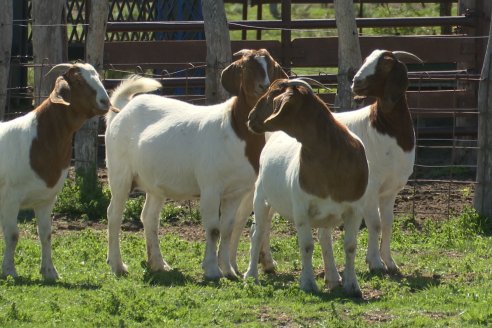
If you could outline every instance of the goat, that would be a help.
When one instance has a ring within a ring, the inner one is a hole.
[[[146,200],[141,215],[145,233],[148,265],[151,271],[165,271],[171,268],[162,258],[158,241],[159,212],[167,196],[176,200],[200,198],[200,212],[206,232],[206,249],[202,266],[206,279],[219,279],[222,275],[235,280],[238,274],[235,251],[246,219],[252,211],[252,194],[258,170],[258,158],[265,141],[264,137],[249,132],[246,125],[248,113],[273,80],[287,76],[265,49],[255,50],[243,50],[234,54],[242,56],[223,70],[221,80],[226,90],[235,96],[220,104],[207,106],[198,106],[156,95],[140,95],[127,102],[133,95],[144,89],[135,87],[135,82],[124,82],[113,92],[112,102],[120,106],[121,111],[118,115],[111,114],[107,116],[106,145],[106,156],[109,184],[112,196],[108,211],[108,261],[114,274],[124,274],[129,271],[121,259],[119,236],[124,205],[130,191],[135,187],[146,192]],[[220,237],[219,252],[217,256],[217,243]]]
[[[249,115],[248,126],[254,133],[276,132],[270,136],[261,154],[259,176],[256,182],[254,198],[255,227],[252,237],[250,263],[244,278],[252,277],[258,280],[258,263],[262,241],[270,228],[272,209],[293,221],[297,230],[302,263],[300,286],[303,291],[318,291],[313,272],[312,263],[313,241],[311,227],[335,227],[343,222],[345,229],[345,252],[346,262],[344,282],[344,288],[347,293],[360,297],[361,293],[355,273],[355,259],[357,235],[362,218],[362,201],[367,186],[369,170],[362,142],[342,124],[337,121],[327,107],[306,82],[299,80],[277,80],[271,86],[266,94],[262,96]],[[320,244],[326,248],[328,240],[322,239]]]
[[[75,132],[89,118],[107,113],[111,106],[110,100],[100,80],[97,71],[89,64],[58,64],[51,70],[66,69],[65,73],[57,79],[52,93],[34,110],[14,120],[0,123],[0,153],[4,154],[0,161],[0,219],[5,241],[5,252],[2,265],[2,276],[9,276],[17,277],[14,261],[14,255],[19,236],[17,224],[17,216],[20,209],[34,209],[37,220],[42,252],[41,273],[45,280],[57,280],[59,276],[52,262],[51,251],[51,212],[55,202],[57,193],[61,190],[69,168],[72,152],[72,139]]]
[[[368,249],[366,258],[370,271],[393,272],[398,272],[399,268],[391,256],[390,245],[394,215],[393,210],[396,197],[399,191],[403,189],[413,171],[415,155],[415,136],[412,119],[408,107],[406,92],[408,85],[407,69],[402,60],[412,60],[422,63],[422,60],[413,54],[401,51],[374,50],[365,60],[363,64],[354,77],[352,87],[353,92],[359,97],[375,97],[376,101],[370,105],[354,111],[338,113],[334,113],[336,119],[343,123],[363,141],[371,173],[367,189],[364,211],[364,220],[368,229]],[[263,265],[271,271],[274,264],[271,256],[267,235],[263,245],[262,253],[267,254],[266,261]],[[378,247],[381,234],[380,249]],[[330,233],[320,231],[321,234]]]

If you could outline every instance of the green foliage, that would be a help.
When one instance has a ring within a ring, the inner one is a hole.
[[[108,204],[109,206],[110,194],[109,189],[100,182],[91,178],[85,178],[79,175],[72,179],[66,179],[62,191],[58,194],[56,203],[53,212],[65,215],[71,218],[80,217],[91,220],[100,220],[106,217],[106,211]]]

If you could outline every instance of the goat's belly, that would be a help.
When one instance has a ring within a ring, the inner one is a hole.
[[[29,179],[29,183],[24,184],[22,187],[19,187],[19,193],[23,195],[20,206],[21,209],[30,209],[45,206],[52,203],[58,193],[62,188],[68,172],[68,169],[64,169],[61,174],[60,177],[54,187],[51,188],[47,187],[45,182],[41,179],[35,176]]]

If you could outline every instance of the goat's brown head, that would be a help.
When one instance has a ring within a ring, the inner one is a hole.
[[[222,71],[221,80],[223,87],[231,94],[241,97],[245,97],[246,102],[253,107],[256,102],[266,91],[272,82],[279,79],[288,77],[278,63],[274,60],[266,49],[253,50],[243,49],[233,55],[241,55],[241,58],[232,63]]]
[[[272,83],[266,94],[264,94],[250,112],[248,119],[248,126],[251,131],[255,133],[261,133],[282,130],[295,136],[297,127],[303,126],[302,121],[307,117],[300,111],[305,111],[305,108],[310,108],[317,99],[314,94],[312,89],[309,84],[304,81],[296,79],[293,80],[281,79]]]
[[[400,51],[375,50],[365,59],[363,64],[356,74],[353,79],[352,88],[353,93],[359,96],[368,96],[378,98],[382,105],[381,108],[386,111],[391,111],[394,106],[404,94],[408,87],[407,69],[403,61],[408,59],[423,63],[421,59],[411,53]]]
[[[50,101],[53,103],[69,106],[78,111],[79,114],[88,118],[98,115],[104,114],[112,108],[109,97],[101,81],[97,72],[92,65],[85,63],[77,63],[73,64],[60,64],[53,67],[50,71],[61,69],[66,70],[56,81],[55,86],[49,97]]]

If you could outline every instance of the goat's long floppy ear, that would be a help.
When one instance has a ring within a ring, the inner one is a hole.
[[[221,82],[222,86],[226,89],[226,91],[233,95],[237,95],[239,94],[241,79],[241,65],[236,61],[227,66],[222,72],[221,75]]]
[[[396,62],[394,65],[387,78],[384,89],[384,95],[382,98],[382,104],[381,108],[384,112],[388,112],[392,111],[397,102],[403,97],[407,89],[408,85],[407,70],[405,65],[400,62]]]
[[[65,105],[70,107],[71,95],[70,87],[66,80],[62,77],[58,77],[56,81],[55,86],[49,97],[49,98],[52,103]]]
[[[273,107],[272,114],[268,117],[265,119],[264,123],[267,124],[271,124],[286,116],[287,112],[289,112],[289,108],[297,105],[295,101],[292,101],[291,96],[287,95],[284,93],[275,98],[272,105]]]

